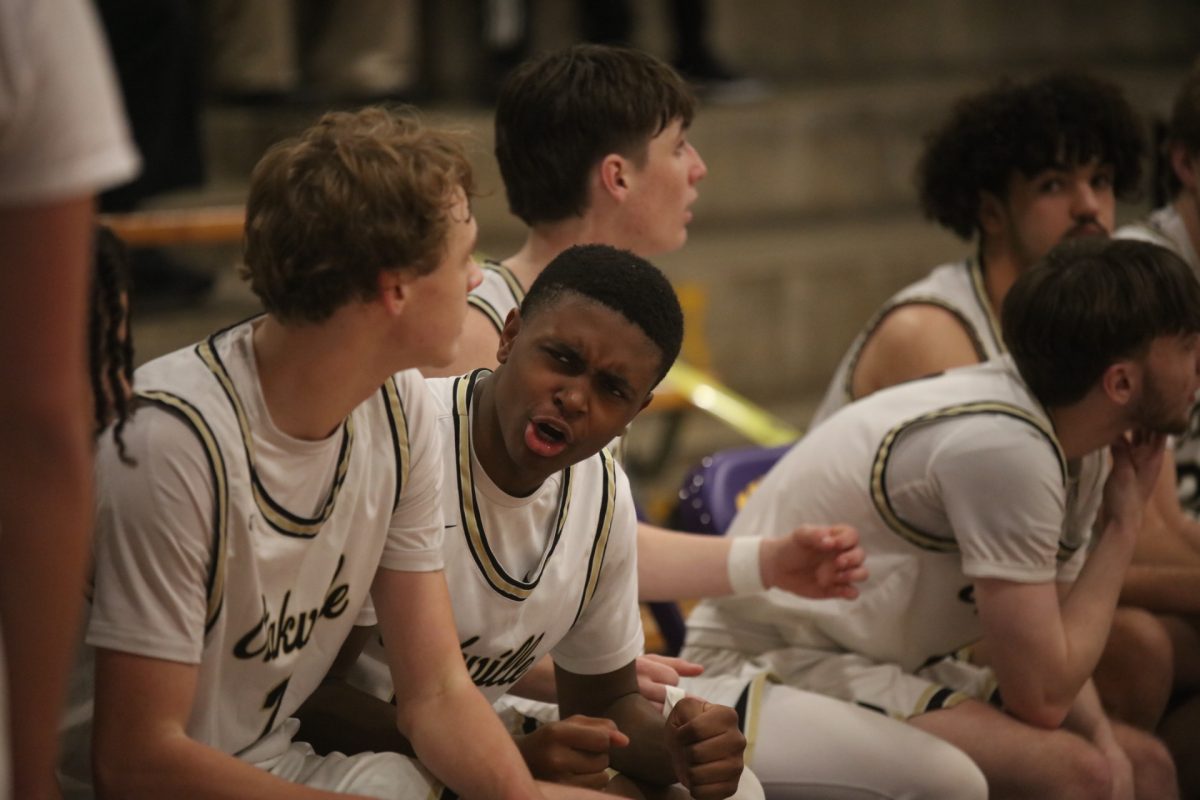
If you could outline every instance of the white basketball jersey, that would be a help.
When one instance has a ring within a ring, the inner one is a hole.
[[[858,529],[871,573],[855,601],[813,601],[778,591],[703,601],[689,618],[689,644],[753,653],[795,647],[854,652],[913,671],[931,658],[954,652],[983,635],[973,601],[973,580],[982,576],[1025,582],[1072,581],[1080,568],[1104,484],[1106,453],[1098,450],[1069,468],[1045,413],[1026,388],[1008,357],[1002,358],[878,392],[840,411],[798,443],[765,478],[732,525],[730,535],[783,535],[801,523],[848,523]]]
[[[833,379],[810,424],[815,426],[852,401],[852,381],[855,368],[866,342],[888,314],[900,307],[908,305],[930,305],[939,307],[955,315],[971,339],[980,361],[985,361],[1005,353],[999,322],[993,312],[984,286],[982,270],[976,258],[939,266],[923,279],[903,289],[885,303],[856,338],[838,366]]]
[[[378,568],[439,570],[442,527],[437,497],[442,465],[433,444],[431,405],[424,382],[414,370],[397,374],[346,418],[334,436],[320,443],[292,441],[291,452],[277,460],[299,482],[313,479],[302,471],[308,449],[327,445],[337,464],[313,489],[315,514],[287,508],[273,497],[262,476],[270,461],[269,444],[255,433],[267,423],[254,368],[251,323],[242,323],[195,346],[152,361],[136,373],[137,399],[178,416],[202,444],[212,488],[211,531],[188,533],[161,525],[161,548],[172,550],[172,537],[190,535],[208,542],[203,631],[181,628],[173,594],[199,595],[188,574],[160,576],[156,561],[149,568],[111,556],[144,547],[138,540],[124,546],[120,518],[100,525],[106,557],[98,560],[89,645],[198,664],[196,696],[186,730],[192,739],[256,763],[271,755],[253,746],[260,741],[287,744],[287,737],[271,736],[320,683],[360,612]],[[137,608],[142,619],[128,619],[127,608]],[[142,591],[129,590],[130,585],[153,587]]]
[[[479,370],[461,377],[429,379],[430,391],[439,405],[445,467],[443,512],[447,526],[443,546],[445,566],[462,653],[470,676],[491,703],[496,701],[544,655],[552,654],[557,664],[577,674],[598,674],[613,671],[633,661],[642,651],[643,637],[637,600],[636,518],[626,476],[606,450],[547,479],[533,494],[518,499],[505,493],[491,481],[475,458],[471,441],[470,409],[476,385],[491,373]],[[392,694],[385,671],[376,666],[383,657],[377,640],[367,650],[351,681],[381,698]]]
[[[512,272],[501,263],[489,260],[482,264],[482,281],[468,296],[468,304],[485,314],[499,333],[511,309],[519,307],[525,296],[525,290]]]

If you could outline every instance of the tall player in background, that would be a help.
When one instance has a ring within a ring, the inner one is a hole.
[[[0,5],[0,172],[0,439],[0,611],[0,798],[40,799],[54,796],[53,767],[57,746],[56,732],[81,610],[81,597],[92,521],[91,492],[92,433],[86,403],[85,321],[95,194],[135,175],[138,164],[92,6],[83,0],[16,0]]]

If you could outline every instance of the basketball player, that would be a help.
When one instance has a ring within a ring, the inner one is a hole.
[[[556,257],[535,282],[519,310],[511,313],[502,332],[497,370],[430,382],[440,403],[447,468],[445,518],[460,526],[445,538],[447,572],[463,656],[478,687],[495,703],[546,653],[554,656],[560,714],[505,700],[545,726],[519,718],[517,742],[536,777],[603,786],[605,766],[654,784],[679,778],[696,796],[711,793],[664,758],[653,770],[647,754],[662,752],[662,719],[647,699],[638,696],[634,660],[642,648],[637,606],[635,518],[625,476],[603,447],[645,405],[679,349],[681,331],[677,300],[663,276],[633,254],[596,245],[572,247]],[[960,751],[916,730],[849,704],[782,686],[767,686],[761,676],[741,700],[733,693],[758,774],[771,798],[981,798],[987,794],[981,773]],[[843,596],[856,578],[859,553],[836,550],[814,569],[814,583],[829,586],[809,596]],[[706,762],[739,741],[738,718],[726,707],[720,717],[698,716],[689,725],[714,725],[713,741],[697,743],[686,763]],[[378,697],[388,698],[392,689],[366,657],[353,681]],[[690,698],[671,708],[665,731],[671,732],[677,715],[700,701]],[[711,790],[726,794],[733,786],[726,780]],[[711,763],[696,772],[716,770]]]
[[[1003,334],[1012,355],[880,392],[844,409],[810,432],[766,477],[729,532],[783,530],[802,520],[841,519],[857,527],[874,566],[858,602],[820,604],[780,594],[704,601],[691,616],[686,657],[705,662],[710,674],[742,676],[769,671],[785,682],[878,709],[956,744],[982,767],[993,798],[1178,797],[1170,756],[1150,735],[1105,717],[1091,683],[1162,456],[1163,435],[1185,427],[1192,395],[1200,384],[1200,286],[1181,260],[1159,246],[1094,238],[1061,245],[1014,283],[1003,305]],[[1102,497],[1105,505],[1093,543],[1091,531]],[[1114,463],[1107,478],[1107,445]]]
[[[470,169],[456,141],[408,117],[367,109],[326,115],[301,135],[273,146],[254,169],[247,209],[245,274],[268,312],[145,365],[135,375],[139,410],[123,431],[125,461],[111,437],[102,437],[99,455],[95,578],[84,661],[95,660],[94,719],[73,719],[65,748],[64,789],[69,796],[88,796],[93,772],[99,794],[124,797],[427,797],[445,784],[468,796],[541,796],[506,732],[471,683],[459,656],[441,566],[440,457],[428,393],[412,366],[451,360],[464,313],[463,297],[479,276],[471,259],[476,227],[469,208]],[[320,682],[370,591],[389,642],[388,661],[400,689],[395,721],[413,742],[421,763],[395,754],[320,757],[292,738],[297,724],[290,716]]]
[[[502,88],[496,111],[496,153],[512,212],[529,227],[523,248],[501,263],[484,265],[483,282],[472,293],[458,358],[445,370],[424,370],[426,374],[457,375],[476,367],[495,367],[500,332],[507,315],[520,304],[525,290],[554,256],[574,244],[605,243],[645,257],[677,249],[685,243],[698,183],[707,174],[706,166],[686,137],[696,106],[689,87],[670,67],[648,54],[627,48],[581,44],[532,59],[515,70]],[[638,536],[640,597],[649,601],[732,593],[738,574],[752,591],[775,586],[794,591],[808,586],[811,563],[820,563],[833,547],[844,547],[820,530],[798,530],[788,539],[746,541],[735,553],[725,538],[679,534],[641,523]],[[675,659],[641,658],[644,691],[658,703],[664,698],[664,685],[678,683],[680,673],[698,670]],[[541,673],[541,691],[553,694],[550,669]],[[794,570],[776,568],[795,564]]]
[[[1174,673],[1172,705],[1159,728],[1178,765],[1184,796],[1200,794],[1200,747],[1193,733],[1200,722],[1200,703],[1193,695],[1200,686],[1200,522],[1200,430],[1195,406],[1186,432],[1172,439],[1152,504],[1159,524],[1151,517],[1139,540],[1135,560],[1127,574],[1123,600],[1154,611],[1168,629],[1172,646]],[[1200,152],[1200,63],[1193,67],[1175,99],[1157,162],[1169,202],[1141,221],[1117,230],[1115,236],[1155,242],[1173,251],[1200,276],[1200,188],[1197,157]],[[1139,661],[1146,648],[1134,643],[1125,650],[1130,661]]]

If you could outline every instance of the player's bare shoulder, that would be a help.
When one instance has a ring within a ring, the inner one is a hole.
[[[975,339],[964,320],[955,312],[934,303],[908,303],[896,307],[884,315],[865,342],[851,378],[852,393],[856,399],[899,383],[933,374],[955,367],[978,363],[981,358]]]

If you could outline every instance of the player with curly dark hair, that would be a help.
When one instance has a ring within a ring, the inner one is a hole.
[[[1014,281],[1062,240],[1084,236],[1108,236],[1114,227],[1116,198],[1131,198],[1138,190],[1146,144],[1141,122],[1117,86],[1099,78],[1072,72],[1056,72],[1024,82],[1005,80],[956,102],[945,121],[929,135],[916,174],[921,206],[928,217],[976,245],[975,255],[937,268],[887,301],[868,323],[847,352],[814,419],[815,425],[851,401],[904,381],[991,359],[1008,352],[998,323],[1000,306]],[[1097,685],[1110,711],[1136,724],[1152,727],[1164,711],[1174,671],[1170,642],[1162,621],[1143,608],[1122,607],[1115,616],[1109,648],[1097,671]]]
[[[918,190],[924,214],[966,240],[977,239],[976,256],[937,268],[923,280],[902,290],[883,306],[847,352],[813,422],[819,422],[850,401],[909,379],[984,360],[1005,352],[997,320],[1002,299],[1014,281],[1061,240],[1077,236],[1108,235],[1114,227],[1115,198],[1131,196],[1139,186],[1145,141],[1140,121],[1116,85],[1081,73],[1057,72],[1024,83],[1003,79],[985,91],[959,99],[942,125],[929,134],[917,171]]]

